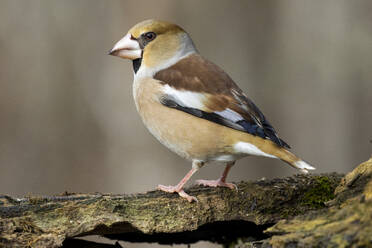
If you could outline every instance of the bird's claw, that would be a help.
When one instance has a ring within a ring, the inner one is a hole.
[[[178,188],[177,186],[172,186],[158,185],[157,189],[165,192],[172,193],[178,193],[181,197],[186,199],[190,202],[194,202],[192,201],[198,202],[197,198],[193,196],[188,195],[182,188]]]
[[[212,187],[225,187],[229,188],[233,190],[238,190],[238,188],[235,184],[231,183],[227,183],[222,181],[219,179],[215,180],[196,180],[196,183],[199,185],[207,186]]]
[[[182,190],[177,193],[183,198],[186,198],[190,203],[194,201],[197,202],[198,202],[197,198],[193,196],[188,195],[187,193]]]

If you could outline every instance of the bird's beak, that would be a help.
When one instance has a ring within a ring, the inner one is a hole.
[[[121,40],[119,40],[109,52],[109,55],[117,56],[122,58],[134,60],[142,57],[142,51],[138,42],[136,39],[135,40],[129,32],[128,34],[124,36]]]

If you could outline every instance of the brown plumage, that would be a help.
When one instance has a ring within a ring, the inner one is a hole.
[[[269,139],[278,145],[283,147],[290,148],[288,144],[279,138],[275,130],[267,120],[263,114],[257,107],[243,92],[233,80],[223,70],[213,63],[205,59],[198,54],[193,54],[183,59],[171,66],[158,72],[154,75],[154,79],[159,80],[161,84],[166,84],[178,90],[201,93],[205,95],[206,100],[203,101],[204,107],[203,111],[210,113],[223,111],[229,109],[234,111],[242,116],[245,120],[241,120],[242,125],[226,125],[235,129],[243,131]],[[242,121],[247,122],[242,124]]]

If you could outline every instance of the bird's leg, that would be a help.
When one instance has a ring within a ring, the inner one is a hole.
[[[193,161],[192,166],[192,168],[179,183],[175,186],[170,186],[158,185],[157,189],[163,191],[171,193],[177,192],[181,197],[186,198],[189,202],[196,201],[197,203],[197,198],[193,196],[188,195],[185,191],[184,193],[183,187],[188,181],[194,173],[202,167],[204,163],[199,161]]]
[[[227,164],[220,178],[216,180],[197,180],[196,182],[197,184],[206,186],[215,187],[219,186],[223,187],[227,187],[231,189],[236,189],[237,191],[237,187],[235,184],[231,183],[226,183],[226,178],[230,169],[234,165],[235,161]]]

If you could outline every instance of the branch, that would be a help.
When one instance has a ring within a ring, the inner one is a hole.
[[[241,238],[239,244],[235,246],[236,248],[259,247],[371,247],[372,242],[372,158],[363,163],[343,178],[340,184],[335,191],[335,199],[327,203],[327,208],[317,211],[312,211],[306,214],[297,216],[296,218],[282,220],[265,231],[269,238],[253,242],[244,242]]]
[[[287,219],[312,210],[325,207],[324,203],[334,197],[333,192],[342,177],[338,174],[325,174],[323,175],[298,175],[288,178],[238,183],[238,191],[221,188],[190,187],[187,191],[198,198],[198,203],[189,203],[175,194],[170,194],[157,191],[151,191],[144,194],[124,195],[98,194],[67,194],[59,196],[43,197],[29,197],[18,199],[7,196],[0,196],[0,245],[12,247],[20,246],[43,247],[60,247],[66,239],[90,235],[100,235],[115,239],[131,241],[170,243],[190,243],[202,240],[208,240],[221,243],[228,243],[239,237],[250,236],[257,240],[261,240],[269,236],[262,231],[282,219]]]

